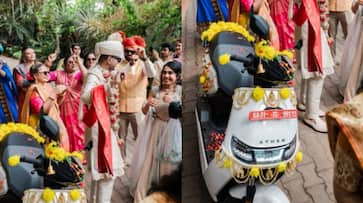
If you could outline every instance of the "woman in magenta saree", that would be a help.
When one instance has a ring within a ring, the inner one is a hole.
[[[64,70],[54,72],[54,79],[58,90],[61,91],[65,90],[63,97],[59,105],[60,107],[60,115],[66,127],[69,139],[70,148],[70,152],[75,151],[79,151],[84,149],[84,137],[85,127],[83,122],[78,120],[78,114],[80,102],[80,98],[83,82],[83,78],[87,73],[87,69],[83,65],[77,56],[71,56],[65,57],[65,66]]]
[[[294,6],[293,2],[289,2],[293,0],[269,0],[270,11],[270,15],[277,29],[278,35],[279,36],[280,50],[291,49],[294,47],[295,42],[294,38],[295,26],[294,22],[290,19],[289,18],[288,11],[293,12],[294,8],[289,8],[289,6]]]

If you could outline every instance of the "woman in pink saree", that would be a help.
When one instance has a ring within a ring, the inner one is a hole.
[[[78,56],[71,55],[65,58],[65,66],[64,70],[56,71],[51,74],[52,80],[54,80],[59,90],[65,90],[63,97],[59,105],[60,109],[60,115],[66,127],[69,139],[70,147],[70,152],[75,151],[80,151],[84,149],[84,137],[85,127],[83,122],[78,120],[78,114],[80,102],[80,97],[83,83],[83,79],[86,74],[87,76],[87,69],[83,65]]]
[[[294,8],[290,8],[294,6],[292,0],[269,0],[270,14],[271,17],[273,21],[274,22],[278,33],[280,46],[280,50],[291,49],[294,47],[294,40],[295,24],[290,18],[289,20],[289,16],[288,11],[293,12]]]

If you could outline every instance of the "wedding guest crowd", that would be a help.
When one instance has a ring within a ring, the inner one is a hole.
[[[169,115],[169,103],[173,106],[180,105],[181,99],[181,85],[180,81],[182,50],[181,41],[177,41],[178,51],[174,53],[174,45],[170,43],[163,43],[160,52],[163,60],[157,57],[152,62],[146,52],[147,44],[141,36],[128,36],[122,32],[115,32],[109,36],[107,40],[96,43],[94,51],[86,54],[81,59],[81,46],[77,43],[73,43],[71,49],[58,63],[57,68],[51,70],[59,54],[52,53],[45,57],[43,63],[37,60],[35,52],[31,47],[23,47],[20,62],[13,70],[13,75],[5,61],[0,60],[0,115],[1,123],[14,122],[22,122],[38,130],[40,116],[47,115],[56,122],[59,128],[59,144],[68,152],[79,151],[87,156],[83,162],[87,167],[87,172],[91,179],[88,198],[89,202],[106,203],[110,202],[114,183],[117,177],[125,176],[134,181],[130,186],[130,191],[135,191],[135,203],[145,198],[152,184],[158,184],[162,176],[169,175],[177,170],[181,160],[181,125],[179,119],[180,113]],[[125,170],[134,171],[135,168],[139,172],[131,177]],[[132,149],[126,148],[128,142],[136,143]],[[135,161],[135,157],[142,157],[146,163]],[[151,173],[150,169],[160,166],[160,170]],[[130,124],[133,135],[127,136]],[[159,82],[154,87],[151,79]],[[155,49],[154,56],[159,55]],[[173,151],[173,158],[169,155]],[[147,93],[148,87],[152,90]],[[126,139],[130,136],[134,139]]]

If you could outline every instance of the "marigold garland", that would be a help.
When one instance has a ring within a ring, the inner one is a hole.
[[[78,201],[80,198],[81,193],[80,192],[78,189],[74,189],[70,191],[70,197],[72,200],[73,201]]]
[[[33,137],[37,142],[41,144],[45,142],[45,139],[39,135],[39,134],[36,130],[29,126],[25,124],[21,123],[15,123],[11,122],[9,123],[0,125],[0,142],[6,138],[10,133],[19,132],[17,133],[22,133],[29,136]]]
[[[232,165],[232,160],[228,158],[227,157],[224,161],[224,165],[223,163],[224,168],[230,168]]]
[[[281,88],[279,92],[280,93],[280,97],[283,99],[288,99],[290,97],[291,93],[290,89],[288,88]]]
[[[287,163],[285,162],[281,163],[280,163],[277,168],[277,171],[280,172],[280,173],[285,171],[287,167]]]
[[[54,141],[51,142],[45,146],[45,153],[46,157],[52,160],[60,161],[64,161],[67,155],[66,151],[62,148]]]
[[[20,156],[16,155],[12,155],[14,156],[11,156],[8,158],[8,162],[9,166],[13,167],[18,165],[20,162]]]
[[[209,75],[210,68],[212,64],[213,63],[209,62],[204,65],[203,66],[203,70],[201,76],[200,74],[199,82],[201,85],[202,89],[206,94],[209,90],[213,85],[214,79],[210,78]]]
[[[255,44],[255,52],[256,56],[260,57],[260,58],[268,60],[272,60],[279,56],[283,55],[287,57],[291,60],[293,59],[293,54],[291,51],[287,50],[279,51],[277,50],[269,44],[269,42],[265,40],[262,40]]]
[[[304,154],[300,151],[297,152],[294,158],[287,162],[285,161],[278,163],[274,166],[266,167],[267,168],[256,166],[249,167],[241,164],[233,159],[233,155],[231,155],[223,150],[223,148],[219,148],[219,149],[215,151],[215,156],[214,156],[217,166],[219,167],[228,169],[231,173],[232,177],[239,183],[245,183],[251,178],[259,179],[263,184],[267,185],[275,182],[277,177],[282,173],[288,173],[292,172],[295,168],[297,163],[301,162]],[[268,178],[269,174],[268,173],[274,171],[275,173],[270,174],[270,178]],[[267,169],[267,174],[265,174],[266,169]],[[245,175],[240,176],[244,173]]]
[[[263,88],[259,87],[258,87],[254,88],[254,89],[252,93],[252,96],[256,102],[260,101],[264,96],[265,93]]]
[[[54,199],[55,194],[53,190],[49,188],[45,188],[42,194],[42,198],[45,202],[49,203],[50,202]]]
[[[259,176],[260,174],[259,168],[257,167],[252,167],[249,174],[250,174],[250,176],[255,178]]]
[[[69,154],[69,156],[71,156],[75,157],[81,161],[83,161],[84,156],[82,156],[84,155],[80,152],[75,151]]]
[[[224,65],[229,63],[230,61],[230,59],[231,55],[229,54],[223,54],[221,55],[220,55],[218,59],[219,63],[219,64]]]
[[[76,157],[77,158],[81,161],[83,160],[83,156],[82,153],[75,151],[71,153],[67,152],[61,147],[60,148],[59,144],[54,141],[52,141],[52,142],[46,145],[45,148],[45,153],[46,157],[52,160],[59,161],[61,162],[68,158],[70,156]]]
[[[206,81],[206,77],[203,75],[201,75],[199,79],[199,82],[200,84],[204,84]]]
[[[236,23],[220,21],[221,22],[213,23],[211,24],[207,30],[202,33],[201,38],[202,40],[206,40],[211,41],[219,32],[228,31],[239,33],[243,36],[250,42],[254,42],[255,40],[255,38],[242,26]]]
[[[300,150],[299,153],[298,151],[295,158],[298,163],[300,163],[303,159],[303,154]]]

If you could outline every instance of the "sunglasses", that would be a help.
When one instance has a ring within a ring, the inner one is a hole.
[[[95,58],[87,58],[88,61],[95,61],[97,59]]]
[[[37,73],[43,73],[41,74],[47,75],[51,72],[48,71],[42,71]]]
[[[127,55],[131,55],[136,54],[136,51],[134,50],[125,50],[125,52]]]

